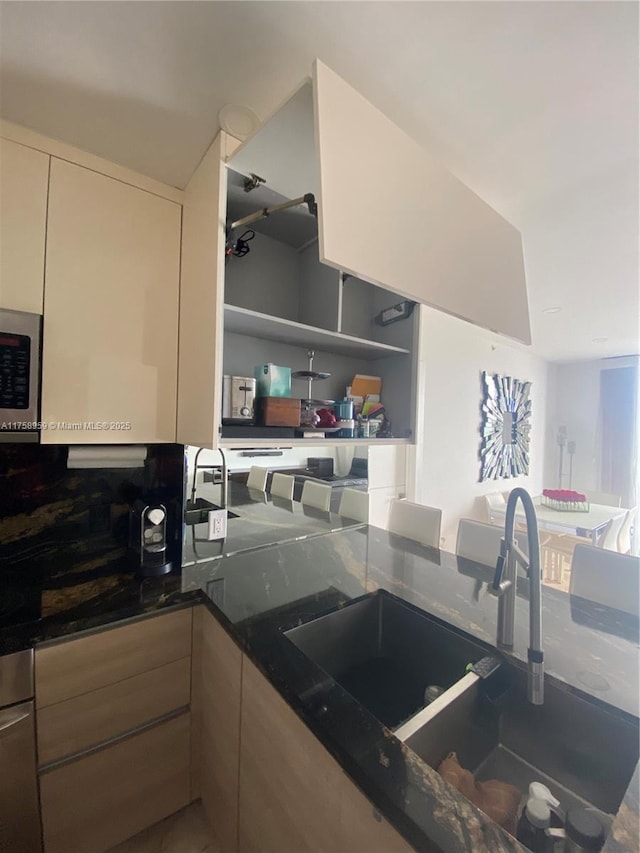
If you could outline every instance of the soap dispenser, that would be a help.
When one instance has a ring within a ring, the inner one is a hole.
[[[535,781],[529,784],[529,796],[546,802],[550,808],[551,812],[551,827],[560,827],[564,826],[565,819],[566,815],[560,804],[560,801],[553,795],[548,787],[541,782]]]
[[[517,839],[534,853],[551,853],[553,843],[545,831],[550,828],[551,818],[551,809],[545,800],[534,797],[529,797],[517,826]]]

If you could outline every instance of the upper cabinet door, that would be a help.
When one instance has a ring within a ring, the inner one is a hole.
[[[176,441],[177,350],[181,206],[130,185],[52,157],[47,238],[43,344],[42,422],[57,424],[56,430],[42,430],[42,443],[147,443]]]
[[[0,139],[0,307],[41,314],[43,309],[43,289],[49,155],[5,139]]]
[[[342,79],[319,61],[315,63],[314,78],[321,207],[320,230],[320,258],[325,262],[384,285],[408,297],[529,344],[531,339],[521,236],[518,231]]]
[[[291,199],[313,191],[318,202],[319,260],[402,295],[529,344],[531,340],[521,234],[375,107],[322,63],[316,60],[312,81],[303,85],[230,160],[232,167],[248,175],[252,171],[266,180],[268,187]]]
[[[181,285],[180,294],[180,335],[177,442],[211,449],[217,446],[222,407],[222,348],[225,252],[226,183],[225,150],[229,140],[226,134],[220,133],[213,142],[185,189],[183,207]]]

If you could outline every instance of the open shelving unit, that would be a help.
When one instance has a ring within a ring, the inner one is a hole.
[[[223,375],[253,376],[256,365],[271,363],[289,366],[294,373],[307,368],[309,351],[315,352],[314,368],[327,375],[316,391],[322,399],[341,400],[356,374],[379,376],[382,381],[382,396],[396,439],[362,439],[359,443],[385,442],[407,444],[413,434],[417,325],[413,316],[402,324],[383,326],[375,320],[381,311],[397,303],[398,295],[319,261],[317,220],[304,206],[296,205],[234,229],[237,237],[245,236],[226,259],[223,317]],[[227,219],[237,223],[257,213],[289,202],[263,184],[246,192],[244,175],[228,169]],[[312,446],[312,439],[244,438],[223,436],[220,444],[225,447]],[[305,381],[293,375],[291,396],[303,399],[310,395]],[[315,440],[325,445],[355,444],[356,439],[333,439],[330,433]]]
[[[261,339],[282,342],[311,349],[328,350],[338,354],[371,360],[401,354],[410,354],[409,349],[369,340],[312,326],[287,319],[269,315],[225,303],[224,310],[224,331],[247,335]]]
[[[220,439],[220,447],[238,450],[245,449],[264,448],[283,449],[306,446],[312,448],[320,446],[337,446],[406,445],[411,443],[409,439],[403,438],[384,438],[340,439],[332,438],[328,435],[324,438],[305,439],[301,438],[230,438],[224,437]]]

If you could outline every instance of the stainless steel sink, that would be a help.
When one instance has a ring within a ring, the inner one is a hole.
[[[395,727],[424,707],[425,688],[432,686],[447,689],[465,674],[466,665],[487,655],[487,647],[466,638],[384,592],[380,591],[349,604],[341,609],[285,632],[287,637],[309,658],[322,668],[384,724],[390,728]]]
[[[512,666],[505,666],[508,679],[504,692],[492,698],[486,682],[469,679],[438,699],[437,704],[417,715],[397,731],[396,736],[435,769],[450,752],[455,752],[461,765],[475,774],[476,780],[498,779],[513,784],[525,795],[531,781],[541,781],[549,787],[565,809],[577,805],[597,809],[607,825],[606,815],[613,815],[618,809],[638,759],[638,721],[590,702],[546,680],[544,704],[539,706],[528,703],[526,693],[526,673]]]
[[[464,636],[381,590],[284,633],[304,654],[324,670],[435,770],[450,752],[455,752],[461,765],[474,773],[477,780],[498,779],[513,784],[525,795],[531,781],[543,781],[566,809],[576,805],[597,809],[606,827],[619,807],[639,757],[639,727],[636,719],[586,699],[546,679],[544,705],[533,705],[527,700],[526,671],[504,661],[487,679],[466,671],[468,664],[485,658],[493,649]],[[446,689],[436,700],[425,704],[425,688],[433,685]]]

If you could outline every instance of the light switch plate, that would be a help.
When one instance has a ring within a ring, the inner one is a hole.
[[[208,512],[208,540],[217,540],[226,538],[227,528],[227,509],[215,509]]]

